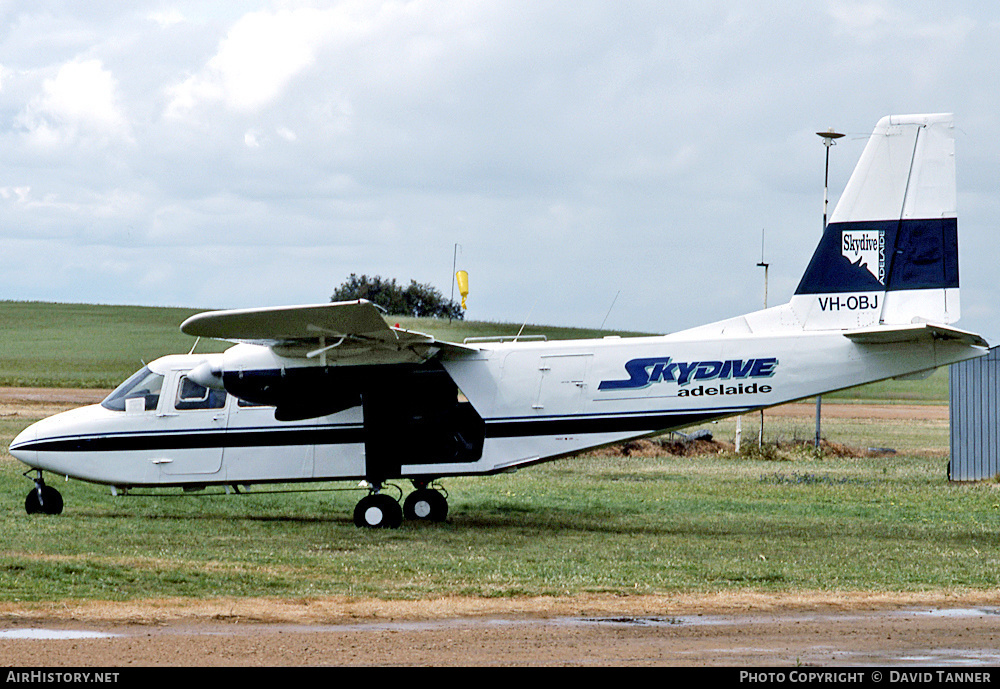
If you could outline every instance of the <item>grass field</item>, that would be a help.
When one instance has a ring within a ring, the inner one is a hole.
[[[187,309],[0,301],[0,340],[3,344],[0,356],[0,385],[17,386],[105,388],[115,386],[141,367],[142,363],[166,354],[188,352],[195,343],[195,339],[179,333],[178,324],[198,310]],[[220,343],[204,342],[198,351],[221,351]]]
[[[452,512],[444,524],[407,523],[393,532],[358,530],[350,519],[359,492],[344,484],[305,487],[306,492],[195,495],[163,490],[149,496],[112,497],[107,488],[75,482],[57,482],[68,507],[59,517],[26,516],[21,505],[31,483],[21,476],[22,467],[8,457],[0,461],[0,528],[10,536],[0,548],[0,600],[29,602],[71,598],[120,600],[182,596],[199,598],[259,596],[300,597],[338,596],[413,599],[455,595],[497,597],[738,591],[955,591],[994,588],[1000,559],[1000,483],[950,484],[946,479],[947,426],[888,421],[865,442],[896,445],[896,455],[856,459],[790,449],[765,460],[727,453],[689,457],[607,457],[588,455],[498,476],[447,480]],[[854,436],[859,421],[832,419],[826,423],[828,437],[839,440]],[[797,421],[767,420],[765,442],[789,436]],[[0,429],[5,441],[29,420],[5,420]],[[746,416],[745,433],[755,433],[754,421]]]

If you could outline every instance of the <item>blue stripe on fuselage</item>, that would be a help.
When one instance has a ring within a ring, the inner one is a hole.
[[[22,444],[17,449],[29,451],[73,453],[96,452],[106,453],[211,448],[229,448],[306,445],[338,445],[364,442],[363,428],[344,426],[340,427],[316,427],[305,429],[235,431],[144,433],[127,433],[108,435],[65,436],[40,439]],[[602,415],[497,418],[486,420],[486,438],[529,437],[568,434],[580,435],[622,432],[653,432],[683,427],[709,419],[746,412],[748,407],[679,411],[657,411]]]

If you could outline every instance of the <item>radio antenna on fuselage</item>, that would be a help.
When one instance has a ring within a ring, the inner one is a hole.
[[[530,319],[534,309],[537,304],[538,298],[537,296],[525,320],[519,330],[516,336],[514,338],[515,343],[521,335],[523,331],[526,326],[528,320]]]
[[[621,290],[618,290],[606,314],[604,319],[601,324],[598,330],[603,330],[604,326],[617,299],[620,294]]]

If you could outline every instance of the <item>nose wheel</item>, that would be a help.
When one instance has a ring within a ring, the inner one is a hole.
[[[63,499],[58,490],[45,484],[40,472],[34,480],[35,486],[27,495],[25,501],[25,509],[28,514],[43,514],[56,515],[61,514],[63,507]]]

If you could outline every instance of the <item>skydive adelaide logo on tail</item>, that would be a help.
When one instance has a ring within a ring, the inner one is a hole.
[[[885,285],[885,230],[842,230],[841,245],[842,256],[846,258],[855,266],[866,268],[881,284]]]
[[[742,360],[676,362],[670,357],[634,358],[624,365],[629,378],[621,380],[604,380],[599,385],[599,390],[636,390],[645,388],[655,383],[672,382],[680,386],[677,395],[681,397],[769,393],[773,389],[770,385],[753,382],[746,383],[738,381],[749,379],[768,379],[774,375],[779,360],[773,357]],[[686,387],[694,381],[708,381],[713,380],[732,380],[737,382],[712,386],[701,385],[695,388]]]

